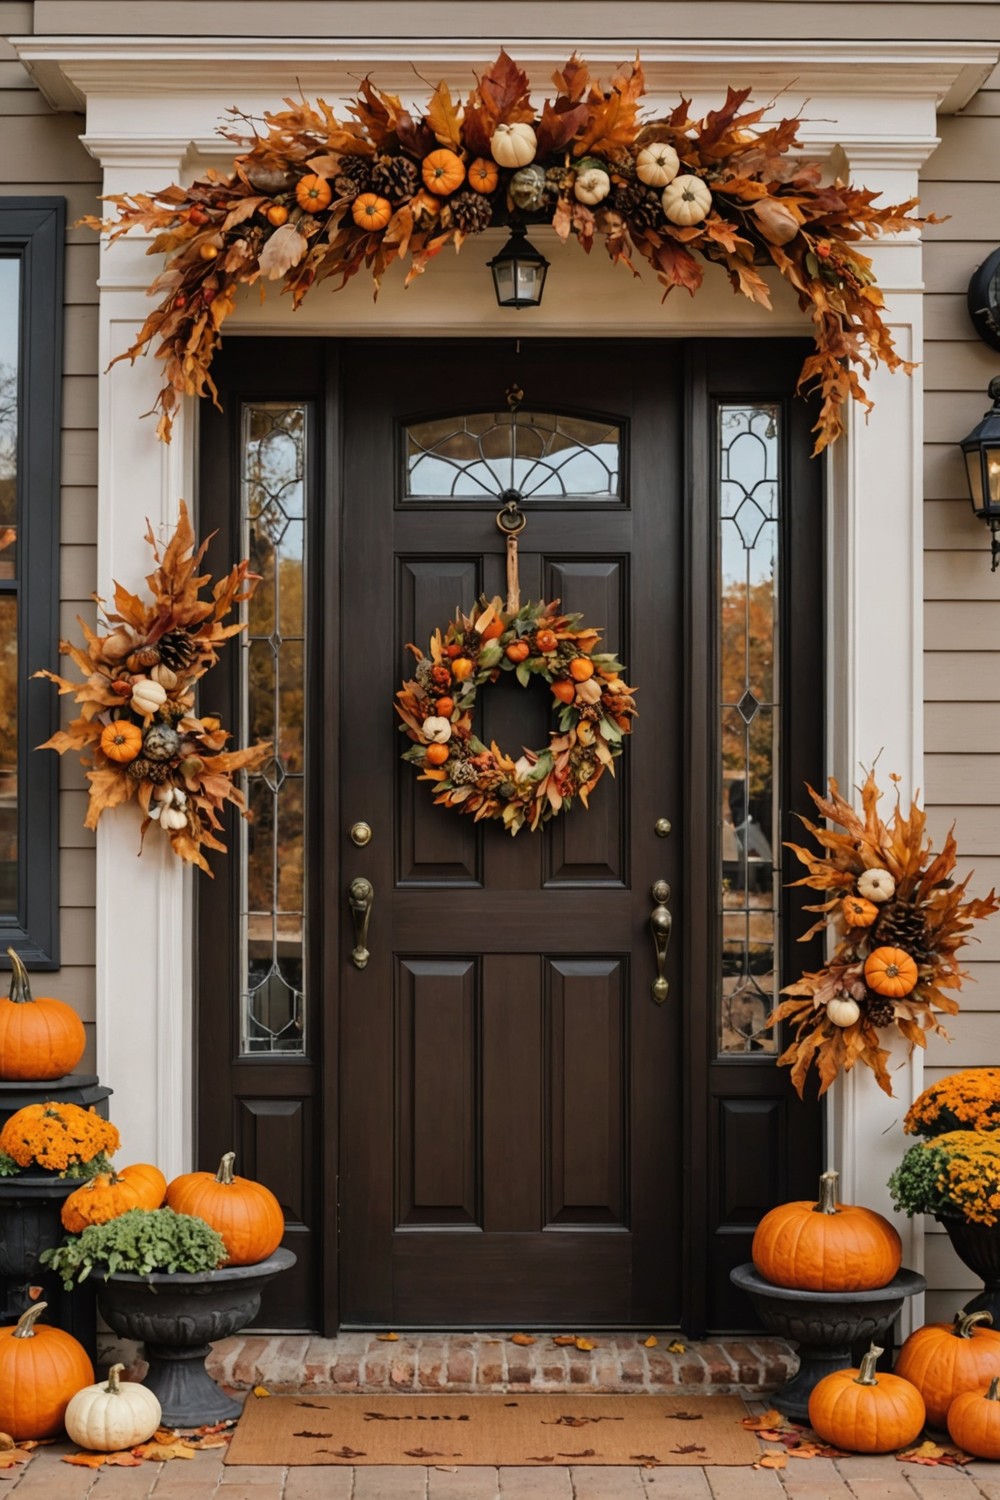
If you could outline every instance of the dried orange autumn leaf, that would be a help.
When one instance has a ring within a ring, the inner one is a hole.
[[[142,1458],[127,1451],[123,1451],[108,1453],[97,1453],[80,1451],[73,1454],[63,1456],[61,1461],[76,1466],[94,1468],[105,1466],[136,1467],[141,1466]]]
[[[261,1398],[269,1397],[271,1394],[269,1390],[266,1386],[260,1384],[254,1386],[252,1389],[252,1394],[254,1397]]]
[[[676,1355],[685,1354],[687,1347],[684,1343],[677,1341],[672,1341],[667,1347],[667,1352]]]
[[[577,1335],[554,1335],[552,1340],[554,1344],[562,1347],[575,1345],[577,1339]]]
[[[764,1454],[758,1462],[752,1467],[779,1470],[787,1467],[788,1459],[785,1452],[776,1453],[769,1452]]]
[[[157,1440],[136,1446],[132,1451],[137,1458],[158,1461],[168,1461],[176,1459],[193,1459],[196,1451],[195,1446],[175,1436],[172,1442],[162,1442]]]
[[[753,1416],[748,1416],[742,1419],[741,1425],[748,1431],[756,1431],[775,1429],[780,1430],[786,1425],[784,1416],[775,1409],[770,1409],[765,1413]]]
[[[658,1338],[654,1335],[649,1335],[643,1342],[643,1346],[649,1348],[656,1347],[658,1344]]]
[[[516,1345],[523,1346],[529,1346],[535,1343],[534,1337],[521,1332],[514,1334],[511,1338],[510,1342]]]
[[[586,1352],[593,1351],[597,1345],[591,1341],[582,1337],[578,1337],[573,1341],[576,1348],[581,1351]]]
[[[399,1335],[394,1332],[386,1332],[376,1336],[378,1340],[383,1341],[391,1342],[399,1340]]]

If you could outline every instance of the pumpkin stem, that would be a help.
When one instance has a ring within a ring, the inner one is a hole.
[[[883,1348],[871,1344],[868,1351],[864,1354],[861,1360],[858,1373],[854,1383],[866,1386],[874,1386],[878,1384],[875,1371],[878,1359],[884,1352]]]
[[[20,957],[13,948],[9,947],[6,951],[11,964],[12,971],[9,998],[12,1002],[17,1004],[30,1002],[32,998],[27,971]]]
[[[232,1185],[234,1180],[233,1168],[235,1161],[235,1152],[229,1151],[222,1156],[216,1176],[216,1181],[224,1185]]]
[[[11,1337],[22,1339],[34,1337],[35,1333],[34,1325],[43,1311],[47,1309],[47,1302],[39,1301],[34,1304],[21,1315]]]
[[[1000,1391],[1000,1376],[994,1376],[984,1398],[991,1401],[996,1401],[1000,1400],[1000,1394],[997,1393]]]
[[[836,1204],[839,1175],[838,1171],[830,1170],[820,1175],[819,1182],[819,1197],[813,1211],[829,1215],[833,1215],[839,1212]]]
[[[956,1314],[953,1327],[951,1331],[954,1336],[965,1339],[971,1339],[973,1328],[979,1324],[985,1324],[992,1325],[993,1321],[991,1313],[985,1309],[969,1314],[962,1312]]]
[[[118,1363],[111,1366],[108,1373],[108,1379],[105,1391],[110,1394],[120,1394],[120,1377],[123,1372],[125,1367],[122,1363]]]

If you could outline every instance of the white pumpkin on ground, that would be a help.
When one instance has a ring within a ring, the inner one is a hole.
[[[160,1426],[162,1413],[159,1401],[153,1392],[136,1382],[124,1382],[120,1378],[125,1366],[117,1364],[111,1367],[107,1382],[84,1387],[72,1397],[67,1407],[64,1420],[68,1436],[83,1449],[99,1452],[118,1452],[147,1441]]]

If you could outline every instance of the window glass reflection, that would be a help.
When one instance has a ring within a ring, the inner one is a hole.
[[[0,916],[16,915],[18,904],[18,700],[18,579],[17,575],[18,435],[19,362],[21,268],[19,258],[0,257]]]

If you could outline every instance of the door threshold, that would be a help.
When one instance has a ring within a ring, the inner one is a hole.
[[[401,1333],[394,1341],[367,1330],[341,1332],[335,1337],[245,1333],[216,1343],[206,1364],[212,1376],[234,1391],[264,1385],[271,1392],[455,1392],[626,1393],[639,1391],[664,1394],[735,1393],[751,1397],[783,1385],[799,1364],[792,1346],[782,1340],[751,1335],[689,1343],[668,1332],[649,1348],[641,1332],[597,1332],[583,1336],[592,1349],[556,1345],[551,1334],[537,1334],[532,1345],[513,1344],[511,1334],[444,1332]],[[136,1349],[109,1343],[101,1352],[108,1357],[135,1356]]]

